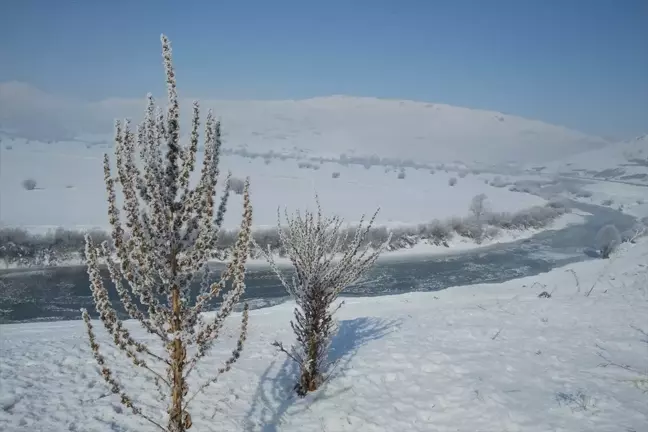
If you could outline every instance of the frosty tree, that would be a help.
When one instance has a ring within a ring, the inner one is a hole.
[[[618,230],[614,225],[609,224],[602,227],[597,234],[595,241],[598,250],[602,258],[607,259],[621,243],[621,237]]]
[[[478,222],[480,222],[488,211],[487,198],[486,194],[482,193],[473,197],[470,207],[470,211]]]
[[[216,208],[215,191],[219,174],[218,166],[221,142],[220,125],[209,111],[205,123],[204,154],[201,171],[196,186],[190,186],[190,175],[194,171],[199,140],[200,115],[198,102],[194,102],[189,145],[180,145],[179,120],[179,105],[169,39],[161,35],[168,96],[167,113],[156,107],[153,98],[149,95],[145,119],[133,133],[129,121],[116,123],[115,148],[117,177],[113,177],[108,155],[104,155],[104,174],[114,249],[105,242],[97,248],[90,235],[86,236],[86,257],[93,298],[101,321],[115,344],[132,362],[134,366],[153,378],[167,407],[168,419],[161,419],[144,411],[126,391],[101,353],[88,312],[82,311],[94,357],[99,364],[103,378],[128,409],[166,432],[182,432],[192,427],[188,406],[192,399],[231,367],[240,356],[247,333],[248,311],[244,307],[240,332],[236,348],[211,379],[198,385],[190,395],[189,378],[198,361],[208,353],[234,306],[244,292],[245,263],[248,256],[252,213],[249,197],[249,180],[245,184],[243,217],[232,257],[218,280],[211,282],[207,262],[214,256],[217,237],[223,221],[229,193],[228,185]],[[146,331],[159,339],[164,347],[152,347],[135,339],[119,318],[110,301],[99,272],[100,262],[105,262],[124,308]],[[211,300],[220,295],[229,280],[231,285],[214,317],[207,320],[201,315]],[[190,296],[190,286],[197,276],[201,278],[201,289],[197,296]],[[117,180],[122,187],[123,209],[119,210],[115,186]],[[160,148],[166,143],[166,155]]]
[[[475,240],[480,244],[482,240],[484,235],[483,219],[488,211],[487,197],[486,194],[482,193],[473,197],[472,201],[471,199],[470,211],[473,215],[474,219],[474,226],[471,227],[474,234]]]
[[[280,212],[278,210],[278,229],[282,249],[290,259],[295,272],[291,280],[286,279],[274,261],[269,245],[265,256],[284,287],[297,303],[291,325],[296,337],[296,342],[289,350],[279,342],[273,343],[300,366],[300,378],[294,388],[301,397],[317,389],[325,379],[325,374],[329,368],[328,353],[332,338],[337,330],[333,315],[340,306],[334,307],[334,303],[341,291],[356,281],[371,267],[388,244],[391,236],[375,250],[371,250],[369,244],[365,241],[378,213],[378,209],[368,224],[364,226],[364,215],[352,236],[351,230],[343,228],[343,220],[338,217],[323,217],[319,201],[317,198],[317,213],[306,211],[303,216],[298,210],[292,217],[285,211],[287,229],[282,228]]]

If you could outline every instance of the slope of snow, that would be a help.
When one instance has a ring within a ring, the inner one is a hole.
[[[498,112],[464,108],[441,104],[365,97],[331,96],[301,100],[241,101],[202,100],[203,109],[211,108],[222,121],[228,146],[283,153],[289,152],[325,155],[355,154],[427,161],[448,161],[457,160],[495,163],[510,161],[536,161],[551,160],[604,146],[605,140],[561,127]],[[25,84],[15,83],[0,83],[0,106],[12,107],[4,113],[0,108],[0,124],[14,125],[16,134],[44,140],[68,139],[81,133],[106,132],[105,140],[110,142],[112,119],[128,117],[139,120],[145,111],[145,99],[113,99],[91,103],[66,100],[57,102],[53,96]],[[183,100],[181,104],[186,132],[191,110],[191,100]],[[182,74],[179,70],[180,88],[182,90]],[[44,131],[51,131],[49,138]]]
[[[335,163],[316,164],[318,169],[299,169],[297,160],[274,158],[267,165],[261,157],[255,159],[236,156],[223,156],[221,164],[222,176],[230,169],[236,177],[250,176],[252,200],[254,208],[253,222],[255,226],[276,226],[278,205],[292,211],[314,206],[314,193],[318,193],[325,212],[341,215],[349,222],[357,221],[363,213],[371,214],[380,206],[381,211],[377,220],[379,224],[416,223],[467,215],[471,200],[477,194],[486,193],[493,211],[515,211],[545,203],[541,198],[487,185],[482,177],[471,174],[459,179],[456,186],[450,187],[448,183],[450,177],[458,177],[456,172],[437,171],[434,175],[427,170],[405,169],[405,179],[398,179],[398,171],[385,172],[385,167],[375,165],[369,169],[356,165],[345,166]],[[112,149],[96,146],[89,147],[75,142],[51,144],[32,142],[17,144],[10,150],[3,149],[0,159],[0,220],[3,224],[21,226],[40,231],[57,227],[78,228],[107,227],[107,217],[102,162],[103,153],[108,152],[113,160]],[[241,196],[232,195],[225,223],[226,228],[233,228],[240,222]],[[21,183],[27,177],[37,181],[37,189],[29,191],[24,189]],[[339,178],[332,178],[335,171],[340,174]]]
[[[648,187],[644,186],[631,185],[613,182],[603,181],[589,183],[582,186],[582,189],[588,191],[592,194],[589,198],[577,198],[581,201],[596,204],[603,204],[615,208],[640,219],[648,218]]]
[[[602,180],[611,180],[648,185],[648,135],[644,135],[632,140],[618,143],[599,149],[574,155],[548,165],[549,170],[569,175]]]
[[[339,312],[340,331],[333,344],[332,358],[340,362],[324,388],[301,400],[291,392],[295,370],[269,343],[278,340],[289,344],[293,339],[289,325],[293,303],[252,312],[248,339],[242,357],[226,375],[194,401],[190,409],[195,430],[315,432],[372,431],[517,431],[521,432],[572,431],[644,431],[648,422],[648,346],[645,333],[648,329],[648,242],[629,245],[613,260],[595,260],[572,265],[569,269],[556,269],[548,273],[502,284],[458,287],[439,292],[417,293],[386,297],[349,299]],[[139,432],[156,430],[152,425],[130,415],[103,383],[89,350],[82,322],[78,321],[0,326],[1,429],[14,432],[105,431]],[[133,371],[129,361],[111,348],[111,343],[96,322],[102,350],[129,393],[154,419],[164,418],[164,405],[155,399],[154,382]],[[202,363],[191,385],[212,376],[233,348],[239,316],[233,316],[211,355]],[[135,329],[136,338],[151,340],[144,332]],[[552,292],[551,298],[537,298],[541,291]],[[590,298],[583,294],[593,286]]]
[[[548,156],[561,157],[567,154],[599,147],[605,143],[602,139],[544,123],[491,111],[476,110],[432,103],[338,96],[295,101],[249,102],[213,102],[214,109],[222,117],[232,143],[244,143],[253,148],[276,148],[289,149],[294,146],[317,153],[375,154],[384,157],[406,158],[429,160],[459,160],[490,162],[514,160],[542,160]]]

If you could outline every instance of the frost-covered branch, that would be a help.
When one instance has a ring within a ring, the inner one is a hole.
[[[365,227],[363,216],[349,243],[350,230],[343,229],[343,220],[337,216],[323,217],[319,201],[316,197],[317,213],[306,211],[303,215],[298,211],[291,217],[285,210],[286,230],[281,225],[281,216],[278,210],[278,230],[281,241],[281,247],[290,260],[294,271],[292,278],[286,278],[274,261],[270,247],[264,255],[284,287],[295,300],[297,305],[291,325],[297,339],[295,345],[289,350],[279,343],[274,344],[300,365],[301,374],[300,380],[295,387],[298,394],[303,395],[318,388],[322,384],[328,366],[327,357],[332,338],[337,330],[333,315],[337,309],[333,305],[340,293],[347,287],[360,279],[374,263],[390,241],[390,237],[376,249],[372,249],[364,240],[376,219],[378,209]]]
[[[169,40],[162,35],[163,58],[166,75],[168,104],[166,112],[156,106],[153,97],[149,94],[144,121],[133,131],[129,120],[115,123],[115,176],[108,155],[104,156],[104,171],[112,245],[105,241],[97,248],[91,236],[87,234],[85,253],[93,298],[101,321],[116,347],[132,360],[133,364],[151,374],[160,392],[168,401],[166,422],[144,413],[126,393],[100,352],[88,311],[83,312],[91,348],[105,380],[124,405],[162,430],[168,432],[184,432],[193,425],[188,409],[189,401],[207,387],[215,378],[200,386],[188,400],[188,374],[214,344],[224,323],[245,291],[245,266],[249,253],[252,217],[248,180],[243,185],[243,216],[231,260],[218,281],[211,283],[207,263],[214,255],[229,196],[229,177],[218,205],[215,195],[219,174],[218,168],[221,143],[220,125],[209,110],[205,123],[204,154],[200,176],[196,185],[191,185],[191,174],[195,169],[199,141],[200,107],[196,101],[193,105],[189,145],[180,144],[179,105]],[[161,355],[133,337],[113,308],[99,271],[101,263],[106,264],[111,279],[126,313],[162,344]],[[242,318],[241,331],[236,348],[216,376],[228,371],[240,356],[247,335],[248,311],[246,306]],[[233,286],[224,296],[222,304],[212,321],[206,324],[201,316],[208,303],[225,290],[228,280]],[[197,298],[190,298],[190,285],[197,275],[202,277],[202,288]],[[117,204],[116,182],[122,187],[123,206]],[[166,369],[166,375],[157,371],[153,364]],[[189,359],[188,350],[195,352]],[[160,148],[166,146],[166,155]]]

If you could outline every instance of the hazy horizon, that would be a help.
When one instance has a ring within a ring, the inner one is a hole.
[[[616,142],[648,132],[648,30],[644,24],[648,15],[648,4],[640,0],[623,2],[623,6],[608,1],[536,2],[497,1],[487,4],[467,1],[447,2],[414,2],[404,5],[389,1],[315,4],[288,1],[272,3],[250,2],[173,5],[167,2],[58,3],[35,0],[4,4],[0,30],[0,52],[4,61],[0,74],[0,126],[44,134],[69,129],[73,118],[84,132],[109,132],[110,111],[93,118],[86,107],[104,107],[143,101],[146,92],[163,95],[159,34],[163,32],[172,39],[181,97],[208,100],[297,100],[338,95],[420,101],[499,112],[560,126]],[[113,113],[120,118],[129,113]]]

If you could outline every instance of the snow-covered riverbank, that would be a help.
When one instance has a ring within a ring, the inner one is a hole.
[[[648,422],[646,383],[648,348],[642,331],[648,331],[648,243],[644,238],[637,244],[628,244],[611,260],[591,260],[536,276],[499,284],[457,287],[439,292],[348,299],[338,314],[342,324],[334,345],[334,356],[342,362],[323,389],[305,399],[295,399],[290,390],[292,369],[270,345],[273,340],[292,341],[289,324],[293,303],[252,311],[248,343],[237,366],[195,403],[192,412],[195,430],[252,431],[477,431],[598,431],[641,430]],[[0,373],[3,391],[0,429],[15,431],[142,431],[149,427],[125,412],[100,379],[88,347],[81,321],[0,326],[2,359]],[[159,417],[153,384],[132,373],[127,360],[115,354],[102,331],[100,340],[111,362],[116,361],[128,371],[119,377],[138,400]],[[210,358],[202,364],[198,375],[204,378],[219,367],[232,346],[238,317],[234,317]],[[537,298],[542,291],[551,292],[551,298]],[[609,364],[628,365],[632,371]],[[144,332],[136,331],[138,337],[148,339]],[[584,295],[594,285],[591,297]]]

